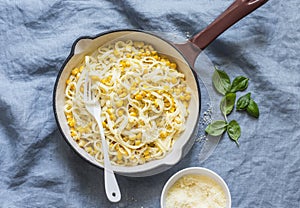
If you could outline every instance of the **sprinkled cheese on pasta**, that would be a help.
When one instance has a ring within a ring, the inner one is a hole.
[[[141,42],[121,41],[102,46],[90,56],[86,56],[81,66],[74,68],[66,82],[65,97],[66,97],[64,110],[72,137],[78,144],[82,148],[96,159],[99,163],[103,163],[100,133],[96,122],[86,109],[83,99],[83,90],[87,72],[92,81],[92,89],[96,94],[102,109],[101,119],[105,132],[105,138],[109,145],[109,153],[111,162],[115,165],[134,166],[165,157],[167,153],[171,151],[174,143],[179,136],[185,129],[185,124],[188,113],[188,107],[191,96],[191,92],[186,83],[184,74],[178,71],[175,63],[157,53],[152,46]]]

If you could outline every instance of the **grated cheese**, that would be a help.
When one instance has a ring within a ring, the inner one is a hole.
[[[221,186],[214,180],[206,176],[202,175],[195,175],[189,174],[191,175],[186,175],[177,180],[169,190],[167,194],[166,201],[166,208],[226,208],[226,200],[225,193]]]

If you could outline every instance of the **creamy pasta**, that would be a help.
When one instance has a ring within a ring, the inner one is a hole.
[[[109,146],[109,153],[112,164],[116,165],[133,166],[165,157],[167,153],[171,151],[174,143],[179,136],[185,129],[185,124],[188,113],[188,107],[191,97],[191,93],[186,83],[184,74],[178,71],[176,63],[172,62],[155,51],[152,46],[143,42],[119,41],[102,46],[93,54],[85,57],[82,65],[73,69],[66,83],[65,96],[65,105],[64,109],[72,138],[77,142],[79,146],[95,158],[98,162],[103,163],[103,158],[101,147],[101,141],[99,129],[94,119],[85,108],[85,104],[83,100],[83,89],[87,72],[92,82],[92,89],[96,94],[102,109],[101,119],[105,132],[105,138]]]

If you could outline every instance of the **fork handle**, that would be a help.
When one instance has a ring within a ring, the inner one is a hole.
[[[107,197],[111,202],[116,202],[120,201],[121,197],[120,189],[111,165],[108,152],[108,145],[105,139],[104,131],[100,117],[96,116],[95,116],[100,130],[100,134],[102,143],[102,149],[104,157],[104,177],[105,189]]]

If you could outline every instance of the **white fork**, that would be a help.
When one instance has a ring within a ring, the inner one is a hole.
[[[88,71],[86,74],[84,89],[84,98],[85,106],[87,110],[95,119],[96,120],[100,130],[100,135],[102,143],[102,150],[104,157],[104,177],[105,189],[107,197],[111,202],[116,202],[120,201],[121,197],[121,195],[117,180],[113,171],[111,165],[108,152],[108,146],[106,141],[101,119],[101,107],[99,103],[95,98],[95,96],[92,89],[91,88],[91,79],[89,78]]]

